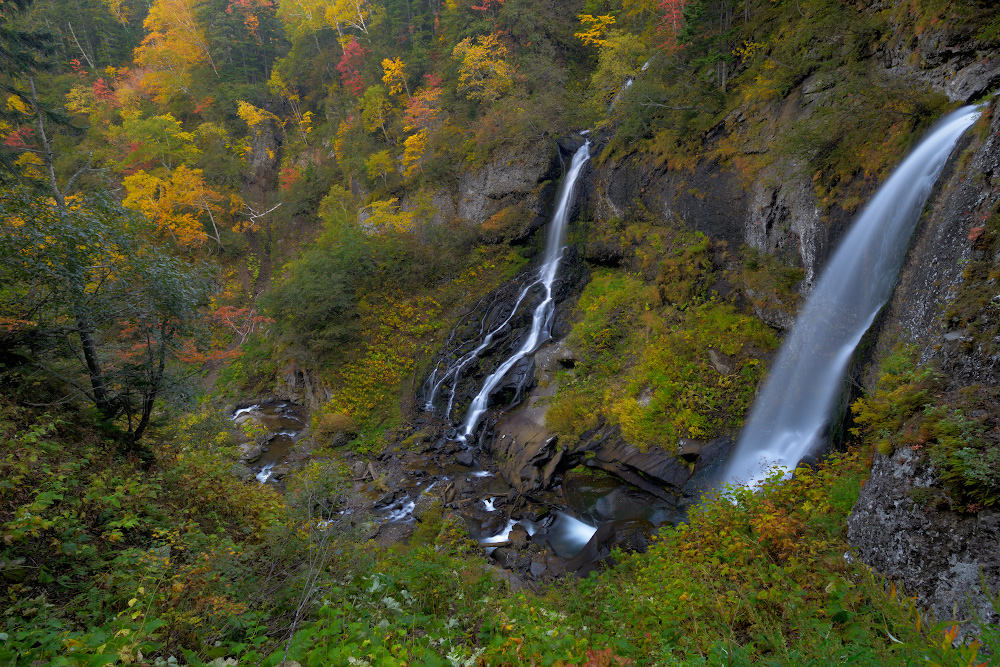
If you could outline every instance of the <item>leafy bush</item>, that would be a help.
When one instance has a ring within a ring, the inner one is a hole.
[[[863,442],[873,444],[881,454],[889,456],[899,447],[907,447],[927,457],[950,496],[950,504],[959,511],[975,511],[1000,504],[1000,445],[981,419],[970,418],[970,413],[987,414],[996,398],[994,390],[976,385],[946,392],[945,382],[930,365],[918,366],[916,348],[901,345],[883,364],[882,373],[873,391],[857,400],[851,407],[856,425],[850,431]]]

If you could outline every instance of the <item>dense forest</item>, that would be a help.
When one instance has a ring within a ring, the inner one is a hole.
[[[553,665],[988,665],[999,650],[1000,434],[996,280],[1000,233],[1000,14],[989,0],[0,0],[0,665]],[[770,470],[755,487],[718,477],[780,346],[838,244],[879,186],[942,117],[965,104],[979,105],[923,211],[896,293],[857,347],[818,451],[793,471]],[[536,345],[532,313],[542,294],[553,304]],[[872,529],[891,507],[907,514],[908,528]],[[545,236],[560,211],[568,219],[564,250]]]

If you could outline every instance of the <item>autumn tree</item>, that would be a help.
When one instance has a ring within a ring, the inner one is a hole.
[[[397,58],[393,59],[384,58],[382,62],[383,72],[382,82],[389,86],[390,94],[397,95],[405,91],[408,99],[410,96],[409,89],[406,81],[405,66],[401,58]]]
[[[491,104],[510,91],[514,82],[514,69],[507,61],[509,54],[508,49],[499,40],[497,34],[491,34],[479,37],[473,42],[471,38],[464,39],[453,49],[453,56],[460,60],[459,76],[460,80],[459,89],[464,91],[467,97]]]
[[[196,18],[196,0],[154,0],[143,24],[147,34],[135,53],[135,63],[146,70],[143,86],[163,105],[177,92],[188,92],[193,68],[207,62],[218,75],[218,70],[212,57],[205,29]]]
[[[169,236],[181,247],[189,249],[201,246],[210,238],[201,219],[203,215],[207,217],[213,231],[211,238],[221,245],[222,241],[216,216],[224,210],[222,206],[223,196],[207,185],[201,169],[192,169],[181,165],[164,177],[141,171],[125,177],[123,181],[127,194],[123,201],[123,206],[140,212],[154,222],[158,231]]]
[[[418,89],[414,95],[408,99],[404,113],[404,130],[408,132],[427,129],[434,123],[440,114],[440,102],[443,91],[441,78],[436,75],[425,75],[425,85]]]
[[[345,43],[342,56],[336,67],[344,87],[354,95],[359,97],[364,91],[364,85],[360,71],[366,56],[369,52],[356,40],[352,38]]]
[[[388,125],[392,111],[392,104],[385,89],[381,86],[372,86],[365,90],[361,103],[361,115],[365,130],[370,133],[380,129],[387,141],[393,144],[393,139],[389,136]]]

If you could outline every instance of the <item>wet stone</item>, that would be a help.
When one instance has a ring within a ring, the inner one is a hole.
[[[455,455],[455,461],[460,464],[467,467],[473,466],[475,459],[474,453],[471,449],[466,449]]]
[[[508,536],[508,541],[513,545],[519,547],[524,547],[527,543],[529,539],[528,533],[525,527],[520,524],[515,524]]]

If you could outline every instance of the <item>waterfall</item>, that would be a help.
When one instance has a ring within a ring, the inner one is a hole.
[[[471,403],[462,427],[461,440],[465,441],[473,434],[486,410],[490,396],[511,369],[520,361],[537,350],[539,346],[550,338],[550,330],[555,310],[553,287],[558,267],[564,251],[563,242],[570,211],[572,207],[574,186],[589,156],[590,141],[586,141],[574,155],[569,169],[563,181],[557,202],[557,206],[548,230],[543,261],[536,280],[530,281],[520,292],[517,301],[518,306],[530,291],[540,285],[543,291],[543,300],[534,308],[530,332],[518,350],[501,364],[484,382],[482,387]],[[473,352],[460,360],[456,370],[456,374],[473,358],[488,345],[494,333],[505,326],[517,309],[516,305],[510,315],[499,327],[495,328]]]
[[[976,107],[965,107],[946,116],[902,163],[868,203],[826,267],[781,348],[729,462],[723,479],[751,485],[760,481],[776,467],[789,471],[819,446],[853,351],[891,294],[908,247],[908,242],[922,209],[949,156],[962,134],[974,123],[981,113]]]

